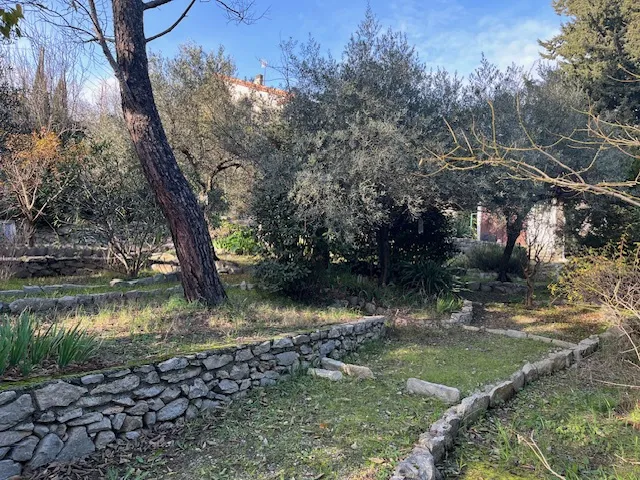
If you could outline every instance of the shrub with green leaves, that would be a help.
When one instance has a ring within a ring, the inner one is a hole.
[[[405,262],[401,264],[398,279],[399,283],[404,287],[417,292],[424,296],[432,296],[451,293],[454,289],[455,285],[455,279],[453,275],[446,267],[439,263],[432,260],[426,259],[414,262]]]
[[[253,228],[246,226],[232,224],[227,222],[221,227],[229,233],[217,238],[214,242],[216,248],[221,249],[234,254],[241,255],[255,255],[261,252],[261,246],[256,236]]]
[[[280,261],[270,259],[262,262],[257,266],[255,274],[259,284],[262,289],[272,292],[282,292],[286,294],[300,294],[312,287],[310,284],[311,269],[307,267],[304,263],[292,261],[288,262]]]
[[[55,362],[61,369],[74,362],[85,362],[97,353],[99,342],[96,337],[90,334],[78,325],[68,331],[53,325],[45,328],[38,320],[27,313],[23,313],[17,319],[5,315],[0,321],[0,376],[10,368],[17,368],[22,375],[28,375],[33,367],[41,365],[49,360]]]
[[[485,272],[498,272],[504,251],[504,247],[498,244],[487,244],[476,246],[467,253],[469,260],[469,266]],[[515,246],[508,265],[507,273],[523,276],[523,266],[528,263],[526,250],[519,246]]]

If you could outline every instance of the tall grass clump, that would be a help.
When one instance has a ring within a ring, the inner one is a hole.
[[[37,319],[26,313],[22,313],[19,317],[15,318],[5,315],[0,321],[0,376],[10,369],[16,369],[24,376],[28,375],[34,366],[41,366],[50,362],[55,363],[59,368],[63,368],[74,362],[85,362],[97,353],[99,342],[96,337],[81,329],[79,325],[67,330],[52,325],[46,328]]]

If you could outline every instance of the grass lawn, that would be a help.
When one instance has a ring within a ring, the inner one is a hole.
[[[110,454],[108,469],[99,461],[107,478],[118,479],[167,478],[188,480],[203,479],[324,479],[387,479],[397,462],[408,453],[420,435],[448,407],[439,401],[404,394],[406,379],[413,376],[458,387],[466,394],[481,385],[507,377],[526,361],[536,360],[547,352],[547,346],[538,342],[509,339],[451,329],[396,329],[391,331],[388,339],[370,344],[349,359],[354,363],[370,366],[376,375],[375,381],[356,381],[349,379],[339,383],[303,376],[267,389],[256,390],[247,398],[232,405],[215,418],[194,420],[175,439],[155,444],[153,450]],[[119,454],[135,460],[135,465],[122,466]]]
[[[598,307],[559,305],[540,305],[529,310],[519,303],[489,303],[474,310],[474,325],[495,328],[509,328],[568,341],[578,342],[592,334],[603,333],[609,326],[602,310]]]
[[[192,353],[226,345],[255,341],[290,332],[312,329],[322,325],[345,322],[361,317],[362,313],[346,308],[330,308],[320,305],[306,305],[281,297],[254,290],[230,289],[228,302],[216,308],[207,308],[197,304],[190,304],[180,297],[160,298],[133,304],[102,306],[98,312],[78,310],[70,313],[46,314],[39,315],[45,327],[51,322],[66,328],[72,328],[79,324],[102,341],[98,355],[84,365],[71,365],[62,371],[51,365],[34,368],[30,377],[54,376],[124,365],[141,364],[184,353]],[[22,377],[10,374],[10,380],[23,381]],[[10,386],[8,381],[3,386]]]
[[[623,479],[634,480],[640,478],[640,390],[611,388],[596,379],[629,383],[630,379],[639,380],[637,367],[616,365],[603,361],[604,353],[599,353],[577,368],[545,378],[528,387],[504,408],[495,411],[467,432],[448,461],[446,478],[472,480],[488,480],[562,478],[569,480],[588,479]],[[541,462],[526,443],[518,440],[518,434],[530,443],[532,437],[549,465],[560,477],[554,476]]]

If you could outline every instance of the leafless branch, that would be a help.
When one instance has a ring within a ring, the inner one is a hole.
[[[169,27],[163,31],[146,39],[147,43],[152,41],[165,35],[171,32],[175,28],[176,28],[181,21],[186,17],[188,13],[195,3],[196,0],[191,0],[187,7],[176,21]]]

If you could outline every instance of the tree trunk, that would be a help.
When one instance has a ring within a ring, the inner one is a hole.
[[[390,253],[389,232],[389,228],[387,225],[383,225],[378,229],[377,236],[378,249],[379,277],[379,285],[384,286],[388,284],[390,273]]]
[[[512,282],[507,273],[510,260],[518,238],[522,230],[523,222],[522,217],[516,214],[512,216],[508,215],[506,227],[507,233],[507,240],[500,263],[499,267],[497,280],[503,282]]]
[[[117,63],[121,74],[120,83],[122,105],[125,121],[146,178],[152,189],[169,226],[181,268],[181,279],[187,301],[201,301],[209,305],[216,305],[225,300],[226,295],[217,273],[214,260],[214,251],[203,213],[194,194],[179,167],[167,139],[154,99],[148,69],[148,62],[144,32],[143,4],[142,0],[113,0],[113,15]]]

